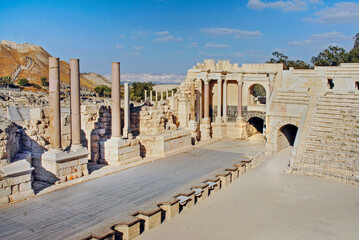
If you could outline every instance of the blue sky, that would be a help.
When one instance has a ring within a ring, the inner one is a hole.
[[[81,71],[108,74],[111,68],[110,63],[114,61],[121,61],[121,71],[125,73],[185,73],[187,69],[206,58],[228,59],[236,63],[261,63],[270,59],[272,51],[281,51],[292,59],[301,59],[309,62],[310,58],[330,44],[337,44],[349,50],[353,47],[352,37],[359,32],[359,1],[283,0],[216,0],[197,1],[193,0],[150,0],[84,1],[6,1],[0,0],[0,32],[1,40],[10,40],[18,43],[27,42],[42,46],[51,54],[67,61],[71,58],[80,58]]]

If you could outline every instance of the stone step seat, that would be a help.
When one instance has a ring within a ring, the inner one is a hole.
[[[328,134],[327,136],[317,135],[311,135],[306,139],[311,140],[307,142],[314,142],[327,144],[329,142],[335,142],[335,144],[342,143],[350,145],[357,144],[359,144],[359,141],[354,139],[354,141],[352,138],[348,137],[344,138],[340,138],[340,136],[335,137],[335,138],[331,136]]]
[[[291,91],[282,90],[278,90],[276,93],[276,95],[282,95],[289,96],[287,95],[294,96],[302,96],[309,97],[307,93],[307,92]]]
[[[325,96],[321,96],[320,99],[342,99],[347,100],[345,99],[359,100],[359,96],[358,95],[348,94],[342,94],[344,95],[338,94],[328,94]]]
[[[303,105],[307,105],[310,103],[306,101],[294,101],[282,100],[278,100],[274,99],[273,101],[274,103],[283,104],[292,104]]]
[[[352,109],[345,110],[341,109],[332,110],[326,109],[319,109],[317,108],[314,114],[315,115],[333,115],[338,116],[336,115],[350,117],[356,118],[356,117],[359,112],[359,108],[358,110]]]
[[[309,96],[293,95],[286,95],[278,94],[278,93],[276,94],[274,99],[287,99],[292,100],[290,99],[297,100],[301,100],[310,101],[310,97]]]
[[[309,132],[317,131],[322,132],[332,132],[330,133],[338,132],[341,134],[349,134],[354,131],[353,130],[358,128],[359,127],[357,125],[353,125],[355,126],[348,124],[340,123],[342,126],[327,124],[326,126],[325,123],[321,123],[313,122],[313,126],[309,129]]]
[[[359,142],[359,134],[357,133],[350,134],[346,135],[338,133],[336,130],[334,134],[332,131],[320,130],[314,130],[316,131],[311,130],[310,132],[309,130],[308,136],[320,138],[332,139],[334,141],[338,141],[343,140],[351,142],[355,142]],[[349,141],[352,140],[353,140],[354,138],[354,141]]]
[[[334,120],[337,121],[345,121],[345,119],[341,116],[337,116],[333,114],[325,114],[315,113],[312,120],[313,122],[317,120],[322,121]]]
[[[310,176],[314,176],[322,178],[333,179],[350,183],[355,183],[356,179],[356,177],[354,176],[346,176],[336,173],[319,169],[315,169],[307,167],[301,167],[297,170],[305,173],[303,174]]]
[[[341,146],[337,147],[339,146],[336,144],[324,144],[313,142],[308,141],[307,144],[306,149],[308,150],[313,149],[313,151],[318,150],[316,149],[321,149],[324,151],[328,152],[328,153],[332,151],[337,152],[350,152],[354,154],[358,153],[355,149],[357,148],[345,148]]]
[[[353,166],[349,166],[343,165],[340,163],[336,163],[321,161],[310,159],[304,159],[303,163],[301,164],[305,167],[311,166],[316,169],[319,169],[324,170],[330,172],[341,174],[347,176],[353,176],[354,174],[355,169]]]
[[[328,174],[336,174],[340,175],[344,177],[349,177],[354,176],[354,171],[352,170],[339,168],[333,167],[330,166],[325,164],[323,165],[318,164],[302,163],[304,165],[300,167],[303,168],[311,168],[317,170],[326,172]]]
[[[317,159],[322,159],[325,157],[327,161],[340,162],[345,162],[349,164],[353,164],[358,162],[357,158],[358,156],[358,154],[352,154],[352,156],[347,156],[348,153],[340,152],[343,154],[341,154],[331,151],[330,152],[322,150],[316,150],[312,152],[309,152],[309,148],[307,152],[306,150],[303,154],[303,157],[311,157]]]
[[[359,143],[357,142],[352,142],[348,140],[342,139],[341,140],[327,139],[324,137],[320,137],[314,136],[316,137],[309,136],[306,142],[308,147],[309,144],[321,144],[329,146],[337,146],[345,148],[346,147],[355,147],[359,146]]]
[[[327,106],[316,106],[316,111],[322,111],[335,112],[339,112],[343,113],[350,112],[350,111],[359,112],[359,108],[354,108],[350,106],[329,106],[325,105]]]
[[[316,106],[321,107],[335,107],[352,108],[358,108],[359,106],[359,102],[340,102],[324,101],[318,101],[316,105]]]
[[[320,123],[324,125],[322,126],[329,126],[335,124],[343,124],[347,123],[347,125],[350,124],[352,126],[359,125],[359,123],[356,122],[358,121],[349,120],[347,121],[343,118],[336,118],[330,117],[326,118],[322,117],[316,117],[314,116],[312,120],[312,123],[316,123],[318,124]]]
[[[356,160],[352,158],[346,158],[339,156],[328,156],[320,158],[317,157],[319,156],[313,153],[304,153],[302,157],[302,161],[309,158],[313,160],[324,162],[332,162],[332,164],[336,163],[346,164],[344,168],[348,167],[348,169],[352,169],[358,164]],[[311,161],[314,163],[316,162]],[[340,164],[339,165],[337,164],[339,166]]]

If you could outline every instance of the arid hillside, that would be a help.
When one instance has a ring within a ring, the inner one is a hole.
[[[48,77],[48,59],[51,55],[45,50],[42,47],[27,43],[18,44],[14,42],[4,40],[0,42],[0,76],[11,76],[11,79],[15,79],[15,81],[21,78],[27,78],[32,83],[41,84],[41,77]],[[109,81],[105,82],[107,79],[103,77],[106,80],[100,81],[96,80],[102,77],[97,74],[95,80],[91,77],[86,77],[82,74],[80,80],[82,86],[89,89],[92,89],[99,85],[108,85]],[[69,64],[64,61],[60,61],[60,76],[61,82],[68,83],[70,82],[69,73]]]

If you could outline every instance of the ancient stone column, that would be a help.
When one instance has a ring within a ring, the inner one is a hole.
[[[71,110],[71,148],[74,149],[81,148],[81,120],[80,97],[80,76],[79,63],[79,59],[70,59],[70,73],[71,95],[71,106],[70,104]]]
[[[204,109],[204,118],[210,119],[209,118],[209,81],[207,80],[208,81],[204,81]]]
[[[166,99],[167,101],[169,97],[168,90],[166,90]]]
[[[60,85],[59,62],[59,58],[49,57],[49,98],[50,120],[50,151],[57,152],[61,152],[61,125],[60,92]]]
[[[150,104],[153,100],[153,90],[150,90]]]
[[[222,80],[220,77],[217,81],[218,87],[218,91],[217,108],[217,115],[216,120],[217,122],[221,121],[222,117],[221,116],[222,109],[221,111],[222,97]]]
[[[237,119],[242,119],[242,86],[243,82],[242,81],[238,81],[238,110]]]
[[[157,90],[155,96],[156,100],[155,98],[156,104],[158,100],[158,94]]]
[[[174,95],[174,91],[172,89],[172,98]]]
[[[163,98],[163,91],[161,91],[161,101],[165,100]]]
[[[227,119],[227,80],[225,80],[223,86],[223,119],[226,123]]]
[[[123,136],[124,138],[128,138],[129,128],[129,94],[129,85],[128,83],[124,83],[124,123]]]
[[[190,120],[194,121],[195,119],[195,104],[196,100],[195,93],[195,83],[194,80],[191,86],[191,116]]]
[[[112,133],[112,137],[119,138],[121,138],[121,105],[120,100],[121,102],[120,95],[120,62],[113,62],[112,65],[112,88],[111,93],[112,99],[112,103],[111,108],[112,106],[111,115],[111,122],[112,126],[111,127]]]
[[[145,95],[144,100],[146,103],[147,97],[147,90],[145,90]]]

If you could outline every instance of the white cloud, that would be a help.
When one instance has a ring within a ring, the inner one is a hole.
[[[198,53],[201,55],[203,55],[207,57],[222,57],[223,55],[224,54],[216,53],[209,53],[205,51],[199,51]]]
[[[246,55],[240,52],[235,52],[228,55],[231,57],[240,58],[241,58],[245,56]]]
[[[231,47],[230,45],[226,44],[216,44],[212,42],[210,42],[204,45],[205,48],[226,48]]]
[[[233,35],[235,39],[236,38],[259,38],[263,34],[258,31],[248,31],[236,29],[226,28],[209,28],[207,29],[202,29],[201,32],[211,35],[212,37],[223,36]]]
[[[191,42],[188,46],[189,48],[193,48],[198,46],[198,42]]]
[[[126,38],[126,36],[127,35],[123,34],[118,35],[122,38]]]
[[[332,7],[328,7],[323,9],[319,11],[314,14],[317,18],[313,20],[316,22],[325,23],[350,23],[359,22],[359,5],[358,3],[350,2],[339,2],[341,3],[337,3]]]
[[[159,36],[169,35],[169,31],[163,31],[159,32],[156,32],[156,35]]]
[[[124,49],[124,46],[120,45],[116,45],[116,48],[119,49]]]
[[[249,0],[247,4],[247,7],[251,9],[259,10],[267,8],[279,9],[285,12],[294,11],[303,11],[307,9],[310,4],[312,5],[323,4],[323,1],[319,0],[291,0],[283,1],[283,0],[268,2],[269,1],[253,0]]]
[[[157,38],[153,41],[161,43],[170,42],[177,42],[182,41],[182,38],[178,37],[175,37],[171,35],[165,35],[165,36]]]
[[[145,47],[143,46],[134,46],[133,49],[136,50],[140,51],[141,50]]]
[[[351,38],[344,35],[343,33],[334,31],[332,32],[330,32],[318,34],[314,34],[310,36],[307,40],[299,41],[294,41],[287,43],[290,45],[294,46],[313,45],[327,45],[330,43],[340,41],[344,41],[351,40]]]

